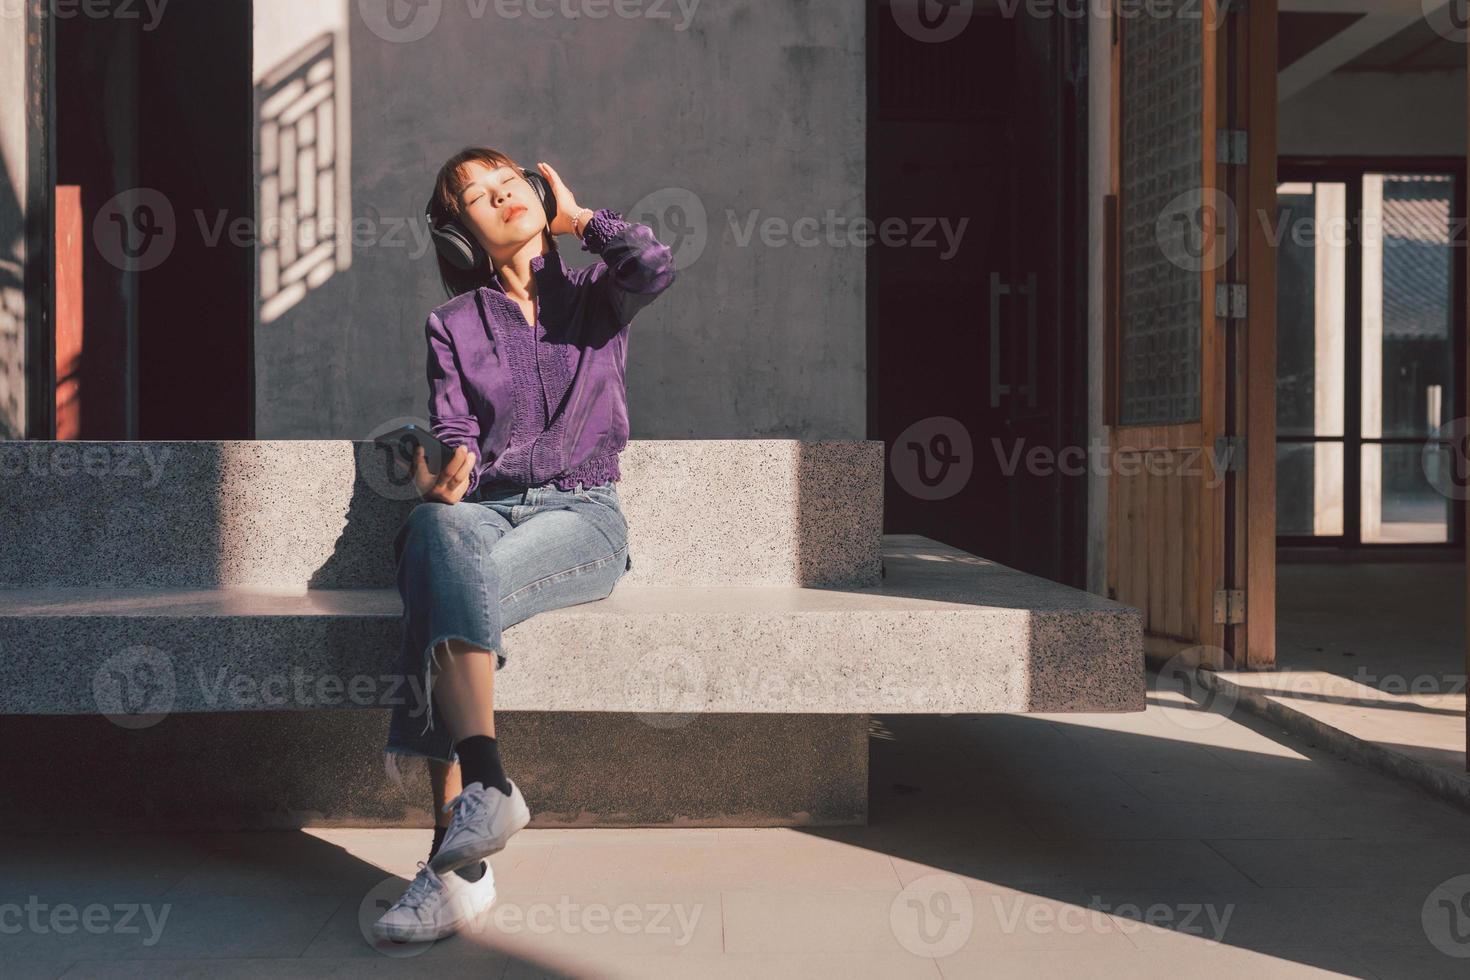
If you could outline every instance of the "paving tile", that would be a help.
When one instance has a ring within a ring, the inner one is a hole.
[[[588,846],[600,846],[619,843],[639,843],[646,842],[650,833],[650,828],[625,828],[579,827],[575,828],[533,828],[524,830],[516,835],[516,841],[528,844],[546,844]],[[669,842],[683,842],[691,844],[713,843],[724,830],[721,828],[655,828],[661,840]],[[787,828],[770,828],[778,831]]]
[[[363,936],[362,909],[380,885],[396,897],[428,850],[425,830],[316,829],[293,834],[0,835],[0,900],[154,902],[170,909],[160,941],[144,947],[139,936],[27,933],[3,937],[5,976],[272,977],[474,976],[493,977],[828,976],[1253,977],[1464,977],[1466,963],[1435,950],[1424,933],[1422,908],[1434,884],[1470,869],[1469,816],[1415,789],[1351,764],[1248,715],[1190,732],[1158,703],[1136,715],[901,717],[876,729],[869,825],[848,828],[527,829],[493,862],[500,896],[494,911],[463,935],[418,948],[377,949]]]
[[[756,828],[721,828],[716,831],[714,843],[721,844],[761,845],[766,846],[780,844],[815,833],[826,833],[830,828],[758,827]]]
[[[1356,952],[1342,949],[1300,949],[1276,956],[1222,946],[1191,951],[1188,955],[1147,950],[966,950],[937,962],[945,980],[971,980],[976,977],[1024,977],[1028,980],[1153,980],[1239,980],[1242,976],[1257,980],[1311,980],[1328,977],[1364,977],[1369,973]]]
[[[1206,744],[1167,739],[1147,734],[1104,733],[1107,737],[1090,744],[1075,760],[1077,767],[1090,771],[1107,771],[1121,774],[1143,772],[1184,771],[1188,772],[1229,770],[1234,767],[1229,759]]]
[[[989,797],[1010,808],[1023,808],[1027,805],[1064,805],[1080,799],[1140,803],[1146,802],[1148,798],[1126,779],[1127,774],[1099,768],[1050,768],[1039,766],[1033,772],[1027,773],[1012,769],[982,774]]]
[[[1111,918],[1088,911],[1080,890],[1069,890],[1059,897],[994,886],[971,887],[960,879],[940,873],[918,878],[901,890],[793,891],[734,891],[724,893],[725,947],[730,952],[808,952],[834,950],[901,951],[933,959],[961,948],[1071,948],[1076,946],[1129,948],[1128,942]]]
[[[723,893],[724,949],[730,952],[749,953],[851,951],[904,952],[890,924],[890,908],[901,891],[897,886],[887,890],[803,891],[738,890]]]
[[[383,872],[330,841],[307,833],[284,833],[216,835],[192,851],[190,871],[163,895],[166,900],[181,902],[198,898],[225,897],[254,897],[262,899],[307,895],[342,897],[360,893],[380,880]],[[412,835],[425,837],[417,858],[425,858],[430,835]],[[403,842],[400,836],[393,843]]]
[[[1463,980],[1470,971],[1470,959],[1450,956],[1425,942],[1422,946],[1365,948],[1357,952],[1379,980]]]
[[[24,901],[29,895],[44,894],[53,898],[65,896],[73,902],[108,901],[146,901],[160,898],[188,874],[194,847],[189,837],[169,841],[166,834],[8,834],[0,837],[0,902]]]
[[[317,959],[261,958],[126,961],[119,962],[90,960],[73,963],[64,975],[69,980],[260,980],[324,980],[387,977],[396,980],[444,980],[445,968],[442,962],[411,958],[380,957],[376,959]],[[508,963],[475,970],[476,980],[500,980]]]
[[[1240,887],[1254,884],[1253,880],[1204,842],[1191,839],[1170,840],[1108,841],[1081,840],[1039,843],[1034,851],[1020,853],[1006,847],[987,854],[971,854],[968,859],[942,867],[897,857],[892,859],[902,884],[921,876],[938,870],[953,873],[979,884],[1036,885],[1052,882],[1086,888],[1148,886],[1189,883],[1210,887]]]
[[[645,836],[641,841],[612,843],[594,846],[552,846],[546,849],[546,858],[539,883],[541,891],[575,890],[588,887],[666,890],[688,888],[703,880],[710,866],[712,853],[720,847],[712,837],[706,842],[666,841]]]
[[[1367,887],[1387,882],[1405,885],[1420,884],[1427,890],[1451,876],[1470,873],[1470,840],[1433,842],[1342,839],[1320,840],[1218,840],[1208,841],[1209,846],[1254,883],[1264,888]]]
[[[618,844],[595,848],[552,848],[539,888],[544,891],[575,890],[586,887],[669,888],[869,888],[896,887],[897,879],[887,854],[818,837],[782,837],[781,842],[760,845],[663,843]]]
[[[994,845],[1008,843],[1023,847],[1038,840],[1031,823],[1014,798],[1001,807],[944,806],[931,804],[917,794],[912,796],[881,798],[870,801],[870,822],[867,826],[812,828],[807,833],[835,840],[843,840],[879,849],[903,848],[928,835],[968,839],[983,839]],[[1009,793],[1009,786],[997,786],[996,793]]]
[[[1339,774],[1322,771],[1320,767],[1305,764],[1292,778],[1263,779],[1256,773],[1241,771],[1205,771],[1133,772],[1119,774],[1119,778],[1135,789],[1148,801],[1164,803],[1232,803],[1325,802],[1357,803],[1369,798],[1395,802],[1403,797],[1402,789],[1387,780],[1345,778]]]
[[[687,980],[694,977],[703,980],[809,980],[816,977],[840,977],[846,980],[940,980],[939,968],[934,961],[903,952],[837,952],[803,953],[784,952],[779,954],[731,953],[717,955],[689,954],[678,956],[633,956],[610,958],[564,958],[553,964],[539,965],[522,960],[511,964],[503,980],[549,980],[560,977],[607,978],[633,980]]]
[[[476,929],[459,936],[454,944],[446,944],[447,955],[463,944],[496,949],[521,958],[534,958],[558,952],[573,956],[606,956],[651,955],[680,957],[691,954],[716,954],[722,950],[722,905],[720,893],[712,891],[670,891],[612,888],[590,888],[581,890],[501,897]]]
[[[557,892],[514,892],[498,888],[495,904],[459,934],[418,949],[375,945],[364,929],[378,913],[363,913],[361,902],[343,905],[322,928],[301,955],[311,959],[377,958],[393,952],[408,958],[498,961],[520,957],[533,959],[554,953],[585,955],[678,955],[688,952],[719,953],[721,946],[721,905],[719,892],[586,886],[580,889]]]
[[[1121,950],[1131,948],[1117,921],[1107,914],[1089,907],[1086,890],[1075,886],[1057,887],[1044,893],[985,885],[969,885],[974,925],[970,937],[956,952],[972,949],[1066,949]],[[946,906],[934,901],[938,891],[931,891],[924,905],[929,921],[937,920]],[[916,944],[912,933],[905,937],[906,949],[923,948],[933,929],[927,929]],[[921,878],[908,883],[905,890],[924,895]],[[910,901],[908,909],[919,908]]]
[[[844,835],[840,839],[876,854],[888,856],[895,867],[887,887],[900,887],[903,883],[900,866],[916,866],[949,872],[983,881],[1014,886],[1067,879],[1067,869],[1054,859],[1055,844],[1041,840],[1023,826],[1024,834],[994,831],[982,822],[971,825],[948,824],[915,832],[915,828],[899,826],[867,828],[868,833]]]
[[[19,959],[5,956],[3,974],[6,980],[54,980],[72,967],[72,963],[62,960],[37,960]]]
[[[176,900],[86,905],[38,897],[35,919],[27,910],[27,927],[5,939],[6,954],[20,958],[65,960],[82,959],[179,959],[224,957],[297,956],[341,905],[339,898],[305,895],[296,897],[276,896],[267,901],[251,897],[192,897]]]
[[[1256,838],[1279,839],[1326,838],[1453,840],[1463,838],[1470,827],[1470,816],[1434,800],[1385,800],[1381,802],[1366,801],[1327,804],[1320,801],[1292,801],[1269,803],[1148,803],[1139,806],[1089,800],[1067,808],[1031,807],[1024,812],[1037,836],[1043,839],[1107,839]]]
[[[1088,900],[1127,925],[1126,936],[1140,949],[1176,950],[1185,955],[1212,941],[1266,953],[1301,945],[1307,937],[1316,946],[1418,946],[1427,943],[1420,915],[1429,892],[1419,887],[1394,883],[1369,888],[1227,889],[1187,888],[1105,889]]]

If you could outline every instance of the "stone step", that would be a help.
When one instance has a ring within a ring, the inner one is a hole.
[[[661,713],[884,713],[1136,711],[1145,707],[1141,621],[1137,610],[914,536],[884,537],[882,583],[840,590],[778,586],[671,586],[620,584],[609,599],[540,614],[506,631],[507,667],[497,679],[497,710]],[[126,714],[337,707],[385,707],[414,691],[391,675],[401,637],[401,601],[394,589],[315,589],[298,595],[247,588],[49,588],[0,589],[0,714]]]

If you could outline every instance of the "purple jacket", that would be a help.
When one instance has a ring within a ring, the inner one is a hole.
[[[569,268],[556,251],[530,260],[537,289],[537,322],[534,331],[492,270],[487,285],[457,296],[430,313],[425,327],[428,343],[429,416],[432,432],[449,446],[464,445],[478,457],[465,496],[482,485],[525,488],[553,481],[562,489],[620,479],[618,456],[629,438],[625,375],[628,327],[635,315],[675,280],[671,250],[657,240],[649,226],[624,221],[618,213],[605,209],[596,212],[584,233],[582,249],[601,256],[595,264],[582,268]]]

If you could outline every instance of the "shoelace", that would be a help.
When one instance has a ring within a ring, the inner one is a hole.
[[[418,861],[418,866],[420,870],[406,892],[396,904],[416,911],[420,909],[424,903],[434,891],[443,888],[442,880],[425,861]]]
[[[450,827],[446,834],[446,838],[457,831],[463,829],[464,825],[476,818],[486,805],[487,801],[487,793],[482,790],[480,793],[463,792],[444,806],[444,811],[453,813]]]

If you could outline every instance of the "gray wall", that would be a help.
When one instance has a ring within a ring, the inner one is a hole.
[[[1278,152],[1282,155],[1413,156],[1463,156],[1466,151],[1466,87],[1464,70],[1404,74],[1335,71],[1280,104],[1278,112]]]
[[[25,216],[28,176],[26,108],[27,76],[26,38],[27,16],[0,16],[0,438],[13,439],[25,437],[26,409],[25,372],[25,307],[23,272],[26,258]]]
[[[631,212],[641,198],[670,187],[663,197],[708,215],[678,251],[679,281],[633,325],[628,380],[634,438],[786,436],[848,438],[865,436],[864,249],[847,247],[739,244],[736,230],[752,217],[861,216],[864,206],[864,16],[862,4],[809,4],[793,0],[695,0],[691,19],[674,3],[643,3],[669,19],[497,17],[495,1],[447,0],[420,8],[440,18],[422,39],[394,43],[375,34],[371,0],[342,7],[337,22],[305,24],[298,3],[256,0],[257,86],[322,28],[337,39],[341,105],[349,110],[351,212],[381,222],[326,264],[325,279],[286,311],[256,324],[257,435],[262,438],[361,438],[390,417],[425,413],[424,318],[443,297],[420,220],[432,178],[442,160],[465,144],[482,143],[507,151],[528,166],[542,158],[554,164],[584,205]],[[575,265],[591,260],[566,236],[562,253]],[[708,239],[691,264],[701,230]]]

